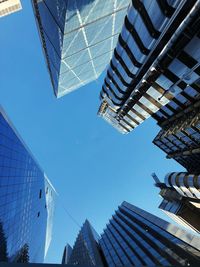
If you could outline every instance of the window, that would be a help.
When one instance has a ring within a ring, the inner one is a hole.
[[[39,195],[40,200],[42,196],[42,190],[40,188]]]

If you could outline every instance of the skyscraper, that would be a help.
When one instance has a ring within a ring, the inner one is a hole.
[[[100,239],[100,244],[106,259],[108,266],[172,266],[176,266],[181,265],[186,266],[194,264],[198,265],[200,262],[200,238],[193,235],[145,211],[124,201],[110,221]]]
[[[44,52],[49,72],[55,95],[60,97],[98,78],[109,62],[114,48],[116,44],[118,37],[124,18],[130,0],[108,0],[104,1],[96,0],[57,0],[53,1],[43,0],[32,0],[39,31]]]
[[[71,246],[68,244],[67,244],[64,249],[63,254],[62,260],[62,264],[68,264],[69,260],[72,250]]]
[[[12,124],[6,115],[2,108],[0,108],[0,261],[17,262],[43,262],[45,256],[47,252],[51,239],[52,225],[54,205],[54,190],[50,182],[20,137]]]
[[[194,264],[198,265],[200,262],[200,238],[149,213],[126,202],[123,202],[113,216],[100,238],[95,232],[94,234],[90,224],[86,221],[78,236],[71,254],[68,264],[84,264],[90,266],[130,266],[188,266]]]
[[[73,265],[97,266],[101,266],[104,264],[103,263],[98,242],[100,237],[99,236],[91,225],[88,220],[86,220],[81,229],[78,235],[72,250],[70,253],[69,259],[67,263]]]
[[[200,176],[196,175],[189,175],[191,174],[180,172],[182,173],[170,173],[166,175],[164,183],[160,183],[159,179],[155,179],[156,183],[155,184],[156,187],[160,188],[160,195],[163,199],[159,207],[162,210],[170,217],[178,223],[195,231],[200,234]]]
[[[163,114],[167,115],[165,106],[169,103],[167,110],[171,111],[177,104],[176,100],[172,101],[177,95],[181,103],[184,95],[185,96],[199,92],[199,88],[196,84],[200,74],[199,59],[199,49],[200,41],[199,34],[200,24],[199,19],[200,5],[199,1],[182,0],[182,1],[148,1],[133,0],[131,5],[125,18],[125,22],[116,47],[105,78],[100,95],[101,103],[98,114],[110,123],[122,133],[128,133],[140,124],[150,116],[157,118],[161,109]]]
[[[22,8],[20,0],[0,0],[0,17],[2,17],[8,15],[17,11],[21,10]]]

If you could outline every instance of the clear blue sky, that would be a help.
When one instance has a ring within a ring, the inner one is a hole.
[[[167,172],[184,170],[174,160],[165,160],[165,154],[151,143],[159,129],[153,120],[149,119],[129,135],[122,135],[96,115],[99,105],[99,94],[104,75],[99,79],[98,83],[94,82],[58,100],[54,96],[41,47],[30,1],[22,0],[23,10],[15,14],[0,19],[0,102],[22,137],[31,150],[59,193],[66,208],[76,219],[81,224],[87,217],[100,234],[119,203],[124,200],[128,201],[145,209],[165,219],[170,220],[157,208],[161,199],[158,195],[158,190],[154,188],[151,173],[155,171],[162,180]],[[53,238],[46,261],[60,263],[65,242],[73,243],[79,230],[66,214],[57,200],[54,224]]]

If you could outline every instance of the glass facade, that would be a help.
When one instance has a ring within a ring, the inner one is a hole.
[[[158,1],[140,1],[134,0],[128,10],[122,30],[105,78],[100,95],[102,102],[98,114],[117,128],[120,132],[127,133],[131,131],[149,117],[152,116],[157,119],[160,116],[168,116],[167,111],[169,113],[173,111],[175,106],[185,98],[185,101],[190,100],[190,95],[199,94],[199,86],[196,84],[199,78],[200,72],[199,43],[200,45],[198,15],[199,5],[194,1]],[[191,10],[191,20],[187,15]]]
[[[71,246],[68,244],[67,244],[64,249],[62,260],[62,264],[68,264],[70,256],[71,256],[72,250]]]
[[[32,0],[43,47],[55,94],[58,98],[98,78],[111,59],[113,50],[116,45],[119,33],[121,29],[124,19],[130,0],[108,0],[104,1],[98,0],[76,0],[72,1],[68,0]]]
[[[11,262],[43,262],[51,240],[52,222],[54,206],[54,190],[50,182],[24,143],[19,136],[2,109],[0,107],[0,261]]]
[[[101,237],[100,242],[101,247],[109,267],[112,266],[181,266],[198,265],[200,262],[200,238],[189,233],[149,213],[124,201],[110,221]]]
[[[77,265],[96,266],[102,266],[103,264],[100,253],[99,248],[98,242],[100,237],[99,236],[96,232],[91,225],[88,220],[86,220],[81,229],[76,240],[69,258],[68,263],[70,265]]]

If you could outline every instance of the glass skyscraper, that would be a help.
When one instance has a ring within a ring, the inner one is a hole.
[[[100,238],[87,221],[81,229],[78,236],[73,249],[71,255],[67,264],[82,264],[86,266],[103,266],[107,267],[122,266],[187,266],[191,265],[198,266],[200,263],[200,238],[145,211],[126,202],[123,202],[113,216],[107,225]]]
[[[114,266],[188,266],[194,264],[198,265],[200,262],[200,238],[189,233],[145,211],[124,201],[110,221],[100,239],[100,244],[109,267]]]
[[[50,182],[20,137],[12,124],[6,115],[2,108],[0,108],[0,262],[35,262],[42,263],[46,254],[51,240],[52,224],[54,205],[54,190]]]
[[[39,31],[44,52],[54,91],[56,96],[60,97],[88,83],[93,80],[97,79],[111,59],[113,50],[116,45],[119,33],[121,29],[127,9],[130,0],[108,0],[104,1],[98,0],[36,0],[32,0]]]
[[[102,258],[100,252],[100,248],[98,243],[100,238],[99,236],[91,225],[88,220],[86,220],[81,229],[78,235],[74,245],[72,251],[69,251],[70,254],[67,262],[65,259],[65,263],[70,265],[75,265],[94,266],[103,266],[103,263]],[[65,258],[66,260],[66,248],[65,248],[63,256],[63,260]]]
[[[182,172],[179,173],[170,173],[166,175],[164,183],[161,183],[157,176],[153,175],[155,182],[156,187],[160,188],[160,195],[163,199],[159,207],[162,210],[170,217],[178,223],[200,234],[200,175],[193,175]]]
[[[122,30],[105,78],[100,95],[101,103],[98,114],[110,123],[122,133],[128,133],[140,124],[150,116],[157,118],[163,114],[167,116],[167,112],[172,112],[177,105],[181,106],[184,99],[190,99],[190,95],[199,94],[198,80],[200,75],[199,58],[200,37],[199,32],[200,27],[199,16],[200,5],[199,1],[184,0],[180,1],[174,0],[169,1],[147,0],[142,1],[134,0],[128,10]]]

